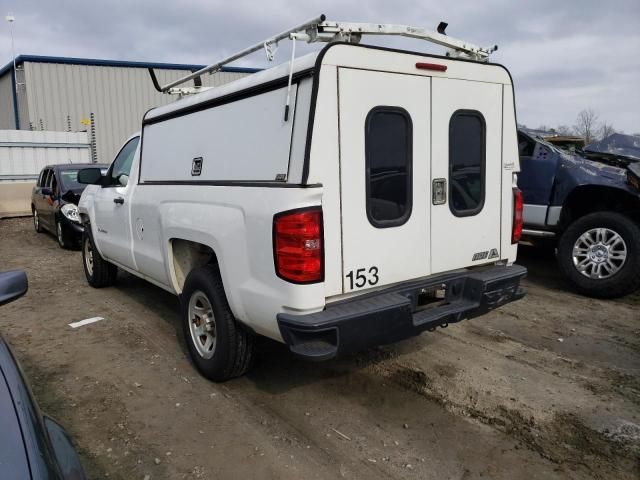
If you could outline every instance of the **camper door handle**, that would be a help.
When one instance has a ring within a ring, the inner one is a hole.
[[[113,199],[113,202],[120,205],[124,204],[124,198],[120,197],[117,197]]]
[[[432,201],[433,205],[441,205],[445,204],[447,200],[446,179],[444,178],[435,178],[432,183]]]

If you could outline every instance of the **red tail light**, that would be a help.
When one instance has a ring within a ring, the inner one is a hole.
[[[522,234],[523,224],[523,196],[521,191],[517,188],[513,188],[514,202],[513,220],[512,235],[512,244],[518,243],[520,239]]]
[[[280,278],[295,283],[310,283],[322,281],[324,273],[323,228],[322,211],[319,206],[306,209],[289,211],[280,213],[274,216],[273,236],[274,248],[274,258],[276,273]]]
[[[447,66],[445,65],[429,63],[418,62],[417,64],[416,62],[416,68],[419,69],[432,70],[437,71],[441,71],[443,72],[447,70]]]

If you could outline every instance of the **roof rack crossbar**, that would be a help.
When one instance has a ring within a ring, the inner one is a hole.
[[[449,36],[444,33],[447,25],[444,21],[439,24],[438,31],[433,31],[419,27],[389,24],[337,22],[326,21],[326,15],[321,15],[238,52],[220,61],[210,65],[165,85],[159,88],[164,93],[175,93],[182,94],[197,91],[203,87],[180,89],[175,87],[205,74],[212,74],[219,70],[225,65],[262,49],[266,51],[268,60],[272,60],[279,41],[283,39],[302,40],[308,43],[340,41],[358,43],[363,35],[383,35],[408,37],[428,41],[448,48],[447,56],[464,58],[484,62],[488,61],[489,55],[498,49],[497,44],[489,48],[484,48]]]
[[[295,32],[304,31],[321,23],[326,19],[325,15],[321,15],[305,22],[295,27],[280,33],[266,40],[253,45],[218,62],[205,67],[193,73],[161,87],[161,90],[166,93],[170,89],[202,75],[214,73],[225,65],[236,60],[246,56],[256,51],[267,48],[282,39],[289,38],[290,34]]]

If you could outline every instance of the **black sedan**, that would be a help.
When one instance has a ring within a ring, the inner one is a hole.
[[[42,479],[81,480],[85,478],[81,464],[71,441],[64,429],[50,417],[42,415],[31,393],[24,376],[16,360],[4,339],[0,335],[0,479]],[[27,289],[27,278],[23,271],[0,272],[0,305],[7,303],[23,295]]]
[[[85,185],[77,183],[77,174],[80,169],[88,167],[101,168],[106,172],[108,165],[96,164],[65,164],[46,166],[41,172],[32,193],[31,204],[35,229],[38,233],[47,230],[56,235],[58,242],[62,248],[69,248],[80,243],[83,230],[78,213],[77,205]]]

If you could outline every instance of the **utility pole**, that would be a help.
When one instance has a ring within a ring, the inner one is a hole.
[[[13,94],[14,104],[15,128],[18,129],[20,128],[19,114],[17,105],[19,96],[18,87],[18,83],[16,67],[16,59],[14,45],[13,24],[15,21],[15,16],[10,12],[6,15],[5,19],[9,24],[10,28],[11,44],[11,51],[13,66],[13,78],[14,90]]]
[[[12,13],[8,13],[5,18],[7,22],[8,22],[10,26],[11,46],[11,52],[13,64],[14,83],[17,95],[18,87],[16,69],[16,62],[14,46],[13,24],[15,21],[15,17]]]

